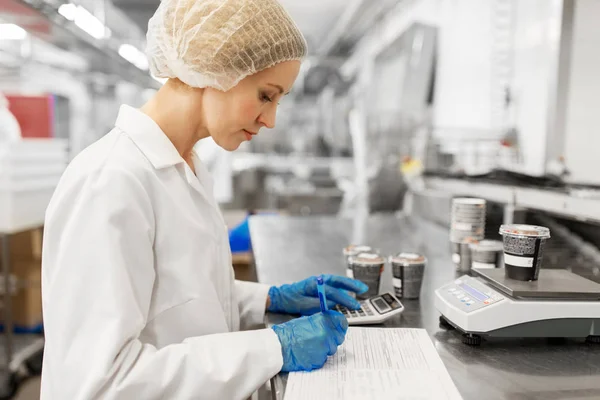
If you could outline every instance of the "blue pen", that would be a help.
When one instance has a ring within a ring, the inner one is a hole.
[[[324,286],[323,278],[324,277],[321,276],[317,277],[317,287],[320,303],[321,312],[325,312],[328,311],[327,301],[325,293]]]

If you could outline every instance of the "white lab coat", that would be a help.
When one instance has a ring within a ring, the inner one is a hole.
[[[268,286],[234,281],[226,226],[212,195],[212,182],[199,159],[194,157],[196,177],[160,128],[148,116],[128,106],[122,106],[114,130],[78,155],[64,173],[47,211],[43,253],[42,285],[46,345],[44,355],[41,400],[136,399],[244,399],[281,370],[283,362],[279,340],[271,329],[239,332],[240,326],[263,322]]]
[[[225,150],[216,144],[212,138],[206,138],[198,142],[195,147],[195,151],[206,166],[210,173],[214,178],[214,197],[218,204],[230,203],[233,199],[233,183],[232,156],[231,152]]]

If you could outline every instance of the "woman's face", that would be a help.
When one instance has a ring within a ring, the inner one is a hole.
[[[297,61],[291,61],[278,64],[273,67],[243,79],[238,85],[226,92],[208,88],[203,93],[203,104],[205,127],[215,142],[221,147],[229,151],[236,150],[242,142],[251,140],[252,136],[256,135],[262,127],[273,128],[275,124],[278,104],[282,97],[290,91],[298,75],[301,63]]]

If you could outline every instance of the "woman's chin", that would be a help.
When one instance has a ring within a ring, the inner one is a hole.
[[[243,141],[244,140],[231,140],[224,143],[223,144],[219,146],[227,151],[231,152],[237,150]]]

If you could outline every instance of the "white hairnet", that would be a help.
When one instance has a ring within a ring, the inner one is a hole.
[[[289,15],[277,0],[163,0],[154,16],[149,22],[147,37],[147,51],[151,72],[158,78],[177,78],[190,86],[199,88],[210,87],[226,91],[237,85],[244,78],[285,61],[300,60],[306,55],[307,47],[305,39]]]

